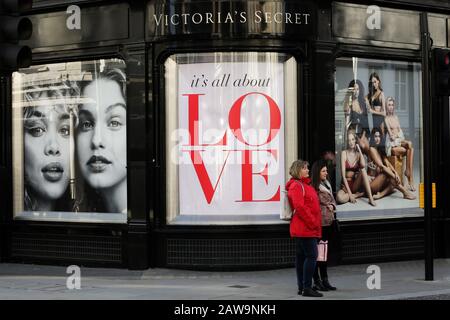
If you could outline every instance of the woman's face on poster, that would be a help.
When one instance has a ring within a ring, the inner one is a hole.
[[[393,100],[389,100],[387,104],[387,107],[386,108],[388,113],[392,114],[394,111],[394,102]]]
[[[348,136],[348,145],[349,149],[355,149],[356,145],[356,138],[354,134],[353,133],[349,133]]]
[[[69,137],[70,127],[69,114],[63,106],[38,106],[32,108],[29,113],[25,116],[24,123],[24,151],[25,173],[27,182],[35,194],[44,199],[52,200],[56,200],[62,196],[67,188],[69,180],[69,169],[70,163],[69,158],[70,142]]]
[[[378,90],[380,82],[377,78],[373,76],[371,79],[372,84],[374,89],[377,90]]]
[[[353,95],[356,99],[359,95],[359,91],[360,89],[358,84],[356,82],[354,85]]]
[[[377,131],[374,134],[374,141],[376,145],[379,145],[381,142],[381,133]]]
[[[113,187],[126,179],[126,103],[118,83],[109,79],[100,78],[92,82],[84,89],[82,94],[84,98],[90,101],[80,106],[79,113],[79,122],[76,143],[77,141],[78,159],[83,176],[91,187],[95,189],[100,189]]]

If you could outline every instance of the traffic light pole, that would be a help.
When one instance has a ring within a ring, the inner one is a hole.
[[[428,18],[427,13],[421,13],[421,38],[422,60],[422,90],[423,122],[424,170],[424,208],[425,230],[425,280],[432,281],[434,277],[433,264],[433,229],[432,206],[432,149],[431,145],[432,137],[431,131],[432,127],[432,110],[430,90],[430,55],[431,41],[430,34],[428,30]]]

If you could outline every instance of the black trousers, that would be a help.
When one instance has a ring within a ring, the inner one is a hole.
[[[328,278],[327,267],[327,261],[317,261],[316,266],[313,277],[314,281],[323,280]],[[322,227],[322,237],[320,240],[324,241],[328,241],[333,228],[333,226],[324,226],[326,227]],[[330,248],[329,244],[327,248]]]

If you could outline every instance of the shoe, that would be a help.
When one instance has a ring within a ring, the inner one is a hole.
[[[302,295],[303,291],[303,288],[302,288],[298,290],[298,295]]]
[[[323,283],[321,280],[316,280],[318,281],[314,281],[314,284],[313,289],[317,291],[328,291],[328,289]]]
[[[304,288],[303,293],[302,295],[306,297],[323,297],[323,294],[320,293],[311,288]]]
[[[322,280],[322,284],[324,288],[325,287],[328,290],[335,291],[333,290],[337,290],[337,288],[333,286],[329,283],[328,278],[327,280],[326,278]]]

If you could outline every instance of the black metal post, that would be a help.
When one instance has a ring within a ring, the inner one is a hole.
[[[5,139],[4,128],[4,116],[6,105],[6,99],[7,83],[6,78],[0,72],[0,127],[0,153],[1,151],[0,160],[0,175],[1,173],[0,180],[1,185],[6,186],[5,180],[3,178],[4,169],[5,163],[4,159],[6,158],[4,144],[3,140]],[[2,262],[6,251],[6,233],[5,222],[6,218],[4,213],[0,218],[0,262]]]
[[[425,235],[425,280],[429,281],[433,280],[433,230],[432,207],[432,135],[431,131],[432,127],[432,108],[430,92],[430,53],[431,41],[430,34],[428,31],[428,17],[427,13],[421,13],[421,38],[422,60],[422,85],[423,126],[424,178],[424,203]]]

